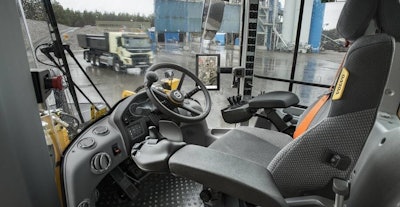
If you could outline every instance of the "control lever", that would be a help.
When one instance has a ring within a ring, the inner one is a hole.
[[[239,104],[238,103],[238,97],[237,96],[233,96],[233,100],[235,105]]]
[[[233,106],[234,105],[233,98],[232,97],[228,97],[227,99],[230,105]]]
[[[164,73],[165,77],[166,78],[170,80],[172,80],[174,78],[174,74],[173,70],[168,70]]]
[[[146,137],[153,139],[158,139],[158,137],[157,130],[155,126],[149,126],[148,128],[149,132],[149,136]]]
[[[344,205],[344,199],[349,193],[349,182],[341,179],[335,178],[333,180],[333,184],[332,188],[336,195],[335,198],[335,202],[334,207],[343,207]]]
[[[158,75],[153,71],[148,71],[146,74],[146,81],[145,85],[148,87],[152,87],[151,86],[153,83],[158,81]]]
[[[242,99],[242,96],[240,95],[237,96],[238,102],[239,103],[240,103]]]
[[[149,133],[149,135],[145,137],[145,140],[147,140],[147,143],[152,144],[156,144],[161,140],[166,138],[162,136],[159,132],[155,126],[150,126],[148,127]]]
[[[227,98],[228,101],[231,106],[238,106],[242,104],[242,96],[240,95],[236,95],[238,96],[232,96]]]
[[[134,144],[133,148],[132,146],[131,155],[134,156],[135,156],[137,152],[138,151],[142,148],[145,143],[152,145],[156,145],[157,143],[165,138],[160,134],[155,126],[150,126],[148,127],[149,135],[145,137],[145,141],[144,141]]]

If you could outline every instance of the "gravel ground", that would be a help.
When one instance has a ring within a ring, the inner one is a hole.
[[[72,50],[78,50],[83,49],[78,46],[76,35],[79,34],[103,34],[104,30],[94,26],[87,26],[79,28],[70,27],[60,24],[58,26],[63,42],[70,45]],[[40,44],[50,42],[50,36],[48,26],[46,22],[27,19],[28,30],[32,40],[33,46],[35,47]],[[24,41],[27,49],[31,48],[30,47],[28,40],[27,34],[22,19],[21,24],[24,36]]]
[[[70,45],[70,48],[74,51],[78,50],[82,50],[82,48],[78,46],[78,43],[76,35],[79,34],[103,34],[104,30],[100,28],[93,26],[86,26],[81,28],[75,27],[70,27],[60,24],[58,26],[63,43]],[[41,44],[46,43],[50,43],[51,41],[49,30],[47,22],[27,19],[27,23],[28,29],[32,42],[34,48]],[[23,33],[24,42],[27,50],[28,61],[31,68],[35,68],[36,66],[34,60],[34,56],[30,47],[27,32],[24,23],[21,19],[21,25]],[[40,52],[38,52],[39,59],[46,60]],[[42,67],[41,63],[37,67]]]
[[[27,19],[26,23],[27,22],[29,33],[31,37],[34,47],[41,43],[46,42],[45,40],[51,39],[50,38],[50,36],[47,23],[43,21],[39,21]],[[25,26],[22,20],[21,21],[21,26],[23,31],[25,44],[27,48],[30,48],[29,44],[26,31]],[[63,25],[59,24],[58,26],[60,31],[64,31],[69,29],[70,27]]]

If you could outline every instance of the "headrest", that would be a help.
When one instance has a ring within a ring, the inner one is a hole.
[[[400,40],[400,0],[381,0],[380,3],[378,10],[378,17],[377,22],[379,27],[382,31],[384,33],[388,34],[392,36],[398,41]]]
[[[379,0],[347,0],[343,8],[337,24],[337,30],[342,36],[344,38],[350,41],[353,41],[364,35],[371,21],[374,17],[376,13],[378,5]]]
[[[400,0],[347,0],[344,6],[342,11],[337,25],[337,29],[340,34],[346,39],[350,41],[354,41],[365,34],[372,20],[375,20],[377,29],[384,33],[388,34],[394,37],[398,40],[400,39]]]

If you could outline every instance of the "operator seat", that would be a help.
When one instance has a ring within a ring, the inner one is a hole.
[[[339,178],[347,180],[358,159],[375,121],[390,69],[394,58],[395,40],[400,38],[400,4],[398,0],[347,0],[342,11],[337,27],[340,34],[345,38],[353,43],[349,50],[336,84],[335,88],[330,97],[314,120],[313,126],[295,140],[285,134],[265,129],[246,127],[241,127],[232,130],[211,144],[209,148],[213,150],[235,156],[241,159],[253,162],[265,168],[270,172],[279,191],[284,197],[290,197],[302,195],[309,193],[317,194],[323,189],[330,189],[330,184],[333,178]],[[376,22],[375,27],[370,27],[371,23]]]

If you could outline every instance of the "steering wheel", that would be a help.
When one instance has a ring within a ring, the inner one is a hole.
[[[170,63],[159,63],[151,66],[147,71],[145,77],[145,89],[147,94],[149,98],[158,109],[165,114],[178,121],[183,122],[196,122],[205,119],[210,112],[211,108],[211,99],[208,91],[202,82],[191,72],[187,69],[183,67],[176,64]],[[153,83],[158,81],[158,77],[155,71],[160,69],[171,69],[179,71],[182,73],[179,83],[176,89],[169,91],[159,90],[153,86],[152,87]],[[190,98],[199,91],[201,91],[205,98],[205,109],[203,110],[196,108],[194,102],[195,101]],[[186,76],[189,76],[196,84],[192,90],[186,93],[181,90],[184,80]],[[178,108],[183,109],[189,112],[187,115],[179,113],[179,111],[173,110]]]

